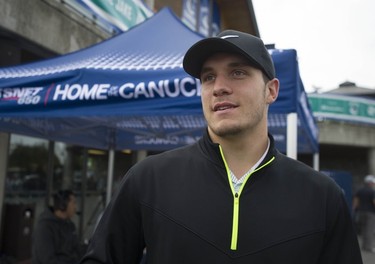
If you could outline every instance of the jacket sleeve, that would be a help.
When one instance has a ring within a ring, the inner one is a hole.
[[[83,264],[138,264],[141,260],[144,244],[140,207],[137,197],[139,190],[136,185],[136,176],[130,170],[125,176],[117,192],[106,209],[91,240],[86,253],[80,263]]]
[[[327,221],[326,222],[326,232],[325,239],[319,263],[322,264],[363,264],[357,237],[352,220],[349,207],[346,202],[342,190],[338,188],[333,190],[328,197],[328,204],[326,208]]]

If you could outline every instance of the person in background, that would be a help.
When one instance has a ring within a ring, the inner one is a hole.
[[[46,209],[40,216],[33,234],[32,255],[32,264],[76,264],[82,256],[83,249],[80,243],[77,235],[75,226],[71,219],[76,213],[77,205],[74,193],[70,190],[60,190],[53,197],[53,207]]]
[[[201,139],[194,144],[148,157],[135,165],[127,172],[119,188],[103,215],[81,264],[138,264],[142,256],[143,249],[147,247],[147,264],[203,263],[238,264],[252,263],[257,264],[362,264],[361,255],[350,212],[342,191],[332,179],[304,164],[280,153],[275,147],[275,141],[268,131],[267,120],[269,106],[277,99],[279,88],[272,59],[262,40],[249,34],[228,29],[215,37],[204,39],[190,47],[183,60],[183,66],[186,72],[201,81],[201,100],[207,127]]]
[[[362,238],[362,250],[370,252],[375,253],[375,176],[371,175],[367,175],[364,180],[364,186],[358,190],[355,194],[353,201],[353,209],[356,215],[358,213],[358,222],[359,232]]]

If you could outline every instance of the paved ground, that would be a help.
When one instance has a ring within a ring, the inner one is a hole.
[[[375,264],[375,253],[371,253],[363,251],[362,250],[362,254],[363,264]]]
[[[366,251],[362,251],[362,254],[363,264],[375,264],[375,253],[371,253]],[[358,237],[359,242],[361,245],[361,237]]]

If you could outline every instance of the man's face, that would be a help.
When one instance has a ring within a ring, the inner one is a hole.
[[[202,83],[202,94],[201,98],[202,102],[203,110],[211,137],[230,137],[245,133],[267,132],[267,119],[268,105],[276,100],[278,92],[278,80],[274,79],[265,83],[261,70],[250,66],[247,60],[238,55],[223,53],[218,53],[207,59],[203,65],[200,78]]]
[[[68,218],[72,218],[76,213],[77,208],[77,204],[76,199],[74,195],[70,195],[69,201],[67,207],[66,211],[67,215]]]

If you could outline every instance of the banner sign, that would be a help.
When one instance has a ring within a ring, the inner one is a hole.
[[[220,12],[219,7],[216,1],[213,2],[213,3],[211,19],[211,36],[215,36],[219,34],[221,30],[221,25],[220,27],[221,21]]]
[[[325,94],[308,94],[309,101],[313,111],[313,115],[317,118],[328,118],[344,120],[348,121],[361,122],[371,124],[375,124],[375,101],[362,98],[344,96]]]
[[[145,4],[140,0],[76,0],[90,9],[99,16],[106,20],[117,27],[122,31],[126,31],[130,28],[142,22],[149,17],[153,15],[153,12],[145,6]]]
[[[204,36],[216,36],[220,31],[220,18],[219,9],[216,1],[212,0],[184,0],[183,5],[182,16],[181,20],[192,30],[200,33]]]
[[[182,15],[181,19],[191,30],[196,31],[197,25],[197,18],[198,4],[198,0],[184,0],[183,2]]]
[[[211,0],[201,0],[200,2],[199,15],[199,19],[198,24],[199,22],[198,31],[198,32],[202,34],[204,36],[210,36],[210,21],[211,9],[210,4]]]
[[[73,103],[79,101],[81,106],[87,103],[91,105],[96,102],[107,103],[111,103],[107,101],[123,101],[129,100],[133,101],[160,98],[188,98],[195,97],[200,98],[201,93],[200,84],[195,78],[189,77],[182,78],[153,80],[147,81],[139,81],[118,83],[102,82],[98,83],[82,82],[53,83],[48,86],[12,87],[0,87],[0,101],[2,105],[2,109],[10,108],[14,109],[14,105],[33,105],[34,111],[38,105],[45,107],[51,104],[57,109],[69,102]],[[90,110],[85,114],[90,114]]]

